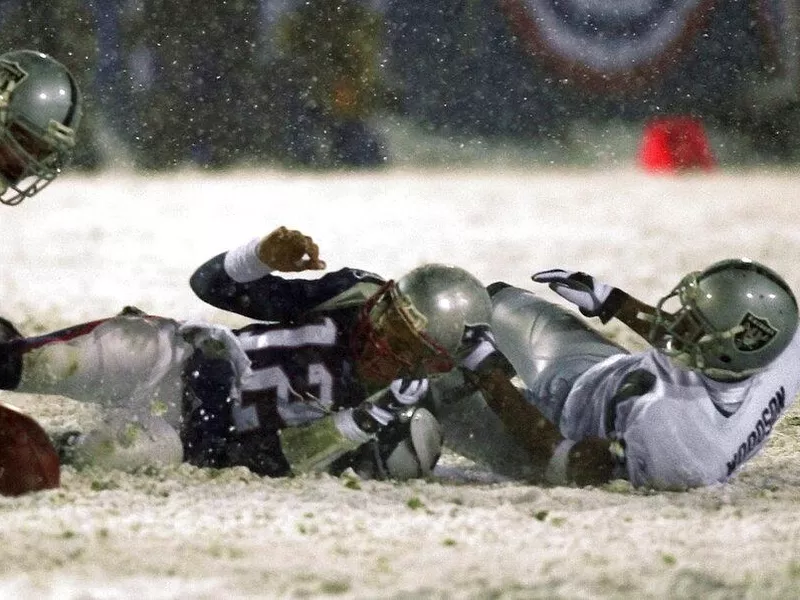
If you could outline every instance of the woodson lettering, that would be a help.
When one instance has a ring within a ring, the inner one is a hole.
[[[727,462],[727,471],[729,477],[738,466],[739,466],[759,447],[771,432],[774,425],[778,420],[780,415],[785,407],[785,390],[782,385],[772,397],[756,423],[744,442],[739,447],[731,460]]]

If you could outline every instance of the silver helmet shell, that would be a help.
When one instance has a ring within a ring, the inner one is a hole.
[[[81,118],[82,106],[81,95],[76,81],[65,66],[45,53],[29,50],[20,50],[0,54],[0,181],[5,189],[0,196],[0,203],[17,204],[27,197],[33,196],[55,178],[69,158],[76,143],[76,132]]]
[[[461,268],[433,263],[412,270],[397,281],[389,281],[364,304],[352,337],[352,349],[361,376],[368,381],[383,385],[399,377],[423,377],[431,374],[446,372],[453,368],[467,328],[474,325],[488,325],[492,304],[486,290],[479,280]]]
[[[690,273],[666,296],[657,304],[657,316],[651,331],[651,342],[686,367],[703,372],[715,379],[736,379],[748,376],[761,370],[773,360],[788,346],[798,327],[798,308],[796,298],[787,283],[772,269],[748,259],[728,259],[713,264],[703,271]],[[664,312],[664,306],[675,297],[679,303],[679,309],[673,313]]]
[[[478,325],[488,325],[491,311],[491,301],[483,284],[466,270],[453,266],[434,263],[417,267],[399,279],[396,286],[397,301],[406,307],[407,314],[416,324],[416,329],[452,356],[459,350],[466,327]]]

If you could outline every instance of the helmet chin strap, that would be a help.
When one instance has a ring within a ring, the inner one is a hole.
[[[723,369],[713,368],[708,368],[702,371],[702,372],[711,379],[724,382],[734,382],[741,381],[761,371],[763,369],[751,369],[739,372],[728,371]]]

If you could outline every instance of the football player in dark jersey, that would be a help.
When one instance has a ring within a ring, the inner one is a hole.
[[[272,271],[323,270],[316,243],[303,233],[280,227],[268,235],[210,259],[193,273],[189,284],[201,300],[254,320],[240,329],[170,319],[127,308],[120,315],[25,339],[6,321],[0,345],[0,389],[40,394],[55,394],[100,405],[104,422],[89,432],[69,436],[63,454],[78,463],[132,469],[144,464],[185,462],[208,467],[245,466],[262,475],[278,476],[312,470],[339,472],[351,466],[362,476],[404,478],[428,475],[439,457],[442,441],[439,424],[430,412],[417,405],[429,389],[428,375],[450,371],[486,327],[492,305],[483,284],[465,270],[450,265],[426,264],[393,281],[349,267],[314,278],[283,278]]]

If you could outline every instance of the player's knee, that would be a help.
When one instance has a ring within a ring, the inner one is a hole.
[[[183,448],[177,431],[163,420],[154,419],[144,426],[134,420],[124,423],[107,423],[71,441],[70,456],[70,463],[79,468],[116,469],[131,472],[143,467],[177,465],[183,461]]]

